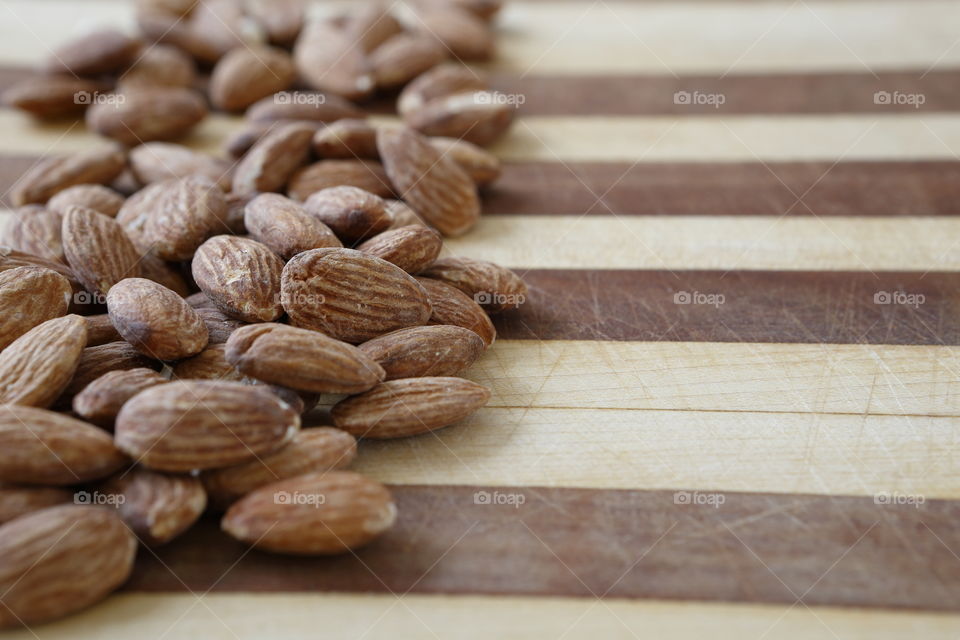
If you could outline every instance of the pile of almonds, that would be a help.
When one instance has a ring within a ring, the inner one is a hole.
[[[389,439],[426,433],[462,420],[489,401],[489,389],[459,377],[496,339],[489,315],[523,302],[527,287],[517,275],[493,263],[461,257],[440,257],[443,236],[465,233],[480,217],[479,190],[500,174],[497,158],[481,148],[505,131],[512,119],[471,69],[444,59],[488,57],[493,46],[487,21],[499,7],[493,0],[433,0],[420,4],[407,25],[377,5],[324,21],[305,24],[300,3],[155,0],[141,3],[138,19],[144,40],[105,30],[60,48],[43,74],[11,90],[8,101],[43,118],[74,114],[84,106],[89,127],[115,140],[75,154],[45,158],[23,176],[11,194],[18,209],[0,237],[0,607],[0,627],[34,624],[66,615],[99,601],[129,577],[138,545],[162,545],[188,530],[204,512],[221,513],[224,532],[259,549],[290,554],[337,554],[365,545],[391,527],[397,511],[386,486],[346,469],[357,454],[357,438]],[[211,67],[209,101],[216,109],[246,110],[245,129],[226,142],[230,157],[215,157],[165,140],[184,135],[208,113],[207,99],[197,89],[196,68]],[[397,87],[402,125],[373,123],[351,102]],[[82,91],[115,98],[77,104],[71,97]]]

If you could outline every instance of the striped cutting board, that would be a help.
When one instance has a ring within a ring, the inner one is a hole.
[[[486,199],[486,217],[473,233],[449,243],[449,252],[500,261],[525,275],[531,296],[519,311],[498,319],[499,341],[469,376],[495,390],[491,404],[461,426],[406,441],[363,444],[358,469],[392,484],[402,516],[391,534],[353,557],[297,560],[260,554],[228,540],[208,520],[170,546],[143,554],[124,592],[89,612],[12,638],[640,638],[956,638],[960,632],[960,476],[957,472],[960,406],[960,157],[960,4],[948,0],[703,0],[699,1],[527,0],[512,2],[501,19],[501,55],[490,69],[500,90],[526,99],[517,126],[496,150],[509,164],[502,180]],[[131,6],[118,0],[0,0],[0,87],[24,76],[49,45],[92,23],[132,24]],[[0,109],[0,192],[42,154],[83,148],[95,139],[80,126],[44,126]],[[238,121],[212,116],[189,142],[212,151]]]

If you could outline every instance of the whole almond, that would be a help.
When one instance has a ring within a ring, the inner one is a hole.
[[[232,505],[222,520],[222,529],[234,538],[268,551],[295,554],[338,554],[367,544],[391,527],[396,517],[396,508],[388,489],[375,480],[348,471],[328,471],[289,478],[260,487]]]
[[[231,318],[216,308],[209,307],[207,308],[197,308],[196,311],[207,327],[209,340],[208,345],[225,344],[232,332],[246,325],[244,322]]]
[[[288,91],[264,98],[249,107],[244,116],[251,123],[264,123],[280,121],[299,121],[321,123],[330,123],[345,118],[363,118],[363,113],[357,106],[338,95],[321,92]]]
[[[231,164],[226,161],[175,143],[151,142],[134,147],[130,152],[129,160],[131,169],[136,178],[144,185],[168,180],[194,176],[206,179],[218,185],[224,190],[229,190],[231,183]]]
[[[333,231],[340,240],[347,244],[353,244],[361,240],[375,235],[389,228],[392,222],[386,210],[384,201],[378,196],[353,186],[338,186],[324,189],[311,194],[304,204],[304,209],[309,215],[323,223]]]
[[[298,255],[288,262],[282,273],[282,301],[293,325],[318,331],[345,342],[358,343],[399,328],[425,324],[431,314],[425,292],[418,282],[398,267],[381,259],[350,249],[315,249]]]
[[[13,405],[0,405],[0,481],[52,485],[72,485],[102,478],[118,470],[129,461],[115,446],[109,434],[97,427],[62,414],[42,409]]]
[[[408,273],[415,274],[423,270],[435,261],[442,247],[442,239],[438,232],[421,225],[412,225],[386,231],[357,246],[358,250],[383,259],[396,265]]]
[[[408,84],[398,97],[397,106],[398,113],[405,118],[412,113],[421,109],[428,103],[439,98],[454,94],[467,93],[486,90],[489,86],[487,78],[473,69],[459,63],[445,63],[437,66],[419,76]]]
[[[226,359],[242,373],[265,382],[281,385],[297,390],[321,393],[358,393],[369,389],[384,379],[384,371],[380,366],[356,347],[317,332],[273,323],[264,323],[244,327],[234,332],[226,344]]]
[[[212,504],[224,507],[252,491],[271,483],[309,473],[322,472],[345,468],[350,465],[356,455],[357,445],[354,437],[341,430],[329,427],[318,427],[299,431],[291,442],[277,451],[242,465],[203,472],[200,476]]]
[[[75,373],[57,403],[69,407],[72,399],[88,385],[105,374],[112,371],[142,368],[160,369],[161,364],[137,351],[134,347],[125,341],[117,341],[95,346],[89,346],[83,349],[80,360]]]
[[[118,498],[112,501],[117,507],[120,516],[142,542],[151,545],[159,545],[170,541],[191,527],[203,512],[207,505],[206,493],[199,478],[183,475],[168,475],[137,467],[128,473],[111,479],[99,486],[97,490],[106,495]]]
[[[74,496],[73,491],[66,489],[55,487],[16,485],[0,485],[0,525],[29,513],[62,504],[73,502]],[[338,430],[334,430],[353,440],[352,436]]]
[[[101,600],[126,581],[132,569],[137,546],[136,539],[118,516],[106,509],[74,505],[63,505],[37,511],[0,526],[0,592],[4,593],[4,605],[0,610],[0,627],[32,625],[56,619],[85,608]]]
[[[117,94],[114,100],[105,100],[91,106],[86,112],[86,123],[91,130],[130,146],[156,140],[168,140],[184,136],[208,114],[204,99],[192,89],[172,87],[144,87],[126,90],[121,94]]]
[[[115,436],[117,446],[147,467],[161,471],[180,472],[229,466],[245,462],[278,449],[291,440],[300,427],[299,415],[267,388],[230,382],[191,380],[172,382],[145,390],[126,403],[117,418]]]
[[[289,46],[293,44],[302,29],[305,19],[305,8],[302,0],[248,0],[246,7],[248,12],[265,30],[269,41],[274,44],[282,46]]]
[[[72,296],[72,290],[69,282],[62,276],[51,270],[39,267],[21,267],[0,272],[0,343],[0,352],[18,338],[41,323],[66,315]]]
[[[265,193],[257,196],[246,205],[244,220],[245,227],[253,238],[269,247],[283,259],[288,260],[297,254],[310,249],[329,247],[342,247],[342,244],[332,230],[318,219],[309,215],[301,205],[296,202],[278,194]]]
[[[358,437],[377,439],[395,438],[416,435],[441,428],[462,420],[488,402],[491,392],[484,386],[456,377],[419,377],[387,381],[362,394],[347,398],[337,403],[331,412],[334,425]]]
[[[73,205],[83,206],[110,217],[115,217],[124,203],[124,198],[117,192],[105,186],[97,184],[83,184],[67,188],[53,196],[47,203],[47,208],[60,214],[65,214],[68,208]]]
[[[245,121],[241,127],[226,137],[222,147],[229,155],[235,158],[242,158],[252,147],[269,133],[281,126],[294,122],[309,126],[314,132],[324,127],[324,123],[305,120],[272,120],[270,121]]]
[[[313,139],[313,150],[319,158],[351,159],[379,159],[379,153],[376,146],[376,127],[367,121],[359,119],[343,119],[332,123],[318,130]]]
[[[283,261],[265,245],[250,239],[233,236],[215,236],[199,247],[192,260],[192,272],[195,282],[220,310],[232,317],[248,322],[271,322],[284,313],[279,298],[281,273],[284,267]]]
[[[152,253],[165,260],[189,260],[205,240],[213,234],[226,232],[227,203],[224,194],[216,185],[202,177],[187,177],[155,184],[160,193],[153,203],[145,203],[142,215],[146,218],[143,228],[142,238],[149,246]],[[125,217],[118,216],[118,220],[124,221]]]
[[[450,6],[445,8],[435,7],[427,11],[420,12],[413,25],[416,31],[425,37],[434,38],[458,60],[487,60],[492,56],[494,48],[493,34],[488,24],[471,13]]]
[[[139,275],[139,253],[118,222],[109,217],[87,208],[75,205],[68,208],[63,217],[62,236],[65,256],[76,277],[91,294],[105,295],[111,287],[122,279]]]
[[[29,205],[16,210],[3,229],[2,243],[13,249],[45,258],[65,263],[61,237],[62,217],[59,213],[33,205]]]
[[[249,48],[243,47],[234,49],[219,60],[212,73],[209,90],[212,103],[218,108],[228,111],[238,111],[244,109],[258,100],[288,88],[295,81],[296,73],[290,55],[280,49],[263,46]]]
[[[433,137],[428,140],[440,153],[453,159],[471,178],[479,186],[487,186],[496,180],[501,174],[501,167],[499,158],[485,149],[463,139],[443,137]]]
[[[212,344],[199,354],[176,363],[173,368],[173,377],[178,380],[207,380],[233,382],[248,382],[249,380],[226,359],[226,344]]]
[[[378,130],[378,146],[385,169],[392,183],[406,201],[422,216],[425,221],[445,235],[458,235],[464,233],[476,223],[480,215],[480,205],[475,184],[453,159],[443,155],[422,136],[409,128],[385,128]]]
[[[45,202],[60,191],[77,184],[94,183],[103,184],[108,183],[118,176],[124,168],[126,163],[125,153],[113,145],[106,145],[66,156],[51,156],[39,161],[23,174],[11,190],[11,200],[15,206],[38,202]]]
[[[483,353],[485,345],[479,335],[466,328],[450,325],[435,325],[402,329],[380,336],[360,345],[359,349],[385,369],[387,380],[428,376],[455,376],[473,364]]]
[[[113,324],[123,338],[144,354],[157,360],[172,361],[195,355],[204,349],[208,340],[206,325],[197,313],[178,294],[152,281],[140,278],[129,278],[121,281],[111,288],[107,296],[108,313]]]
[[[234,193],[249,193],[281,190],[295,171],[306,161],[315,129],[307,124],[294,122],[277,126],[256,143],[243,158],[234,171],[232,184]]]
[[[114,29],[102,29],[81,36],[56,48],[47,60],[45,67],[49,73],[68,73],[74,75],[97,75],[113,72],[125,67],[133,61],[141,46],[140,42]]]
[[[20,336],[0,352],[0,404],[14,404],[37,407],[48,407],[54,402],[70,381],[77,369],[86,341],[86,324],[81,316],[69,315],[43,322]]]
[[[375,81],[362,46],[346,30],[338,29],[328,22],[320,21],[305,26],[296,43],[293,53],[296,68],[302,81],[311,88],[340,95],[349,100],[360,100],[370,95],[375,87]]]
[[[447,257],[436,260],[432,265],[422,272],[423,276],[436,279],[451,285],[465,293],[489,312],[496,312],[522,304],[526,300],[527,288],[523,280],[512,271],[491,262],[462,257]]]
[[[373,74],[378,87],[389,88],[401,86],[443,61],[449,54],[448,50],[435,39],[406,33],[401,33],[391,37],[372,52],[370,58]]]
[[[458,289],[444,282],[427,278],[417,277],[418,281],[424,288],[427,293],[432,309],[430,324],[455,325],[469,329],[479,335],[486,345],[490,346],[496,338],[496,330],[488,315],[478,303]]]
[[[191,87],[196,79],[196,67],[192,59],[180,49],[169,45],[155,44],[147,48],[140,54],[132,65],[118,78],[117,86],[122,91],[147,87]]]
[[[122,340],[119,334],[116,330],[107,314],[98,314],[84,317],[87,328],[87,347],[98,346],[108,343]]]
[[[478,145],[489,145],[506,132],[512,123],[517,108],[503,95],[488,91],[471,92],[454,94],[432,100],[419,109],[405,114],[404,123],[428,136],[441,136],[459,139]]]
[[[81,113],[86,110],[93,96],[109,89],[108,85],[100,82],[68,75],[42,75],[26,78],[16,83],[3,92],[2,102],[42,119],[57,118]]]
[[[382,198],[393,197],[393,188],[382,164],[374,161],[358,160],[324,160],[304,167],[293,174],[288,182],[288,194],[295,200],[304,201],[312,194],[323,189],[340,186],[352,186],[369,192]]]
[[[103,375],[92,382],[73,398],[72,405],[75,413],[86,420],[101,427],[111,428],[119,411],[128,400],[144,389],[168,382],[165,378],[154,370],[146,368],[136,368],[136,369],[112,371]]]

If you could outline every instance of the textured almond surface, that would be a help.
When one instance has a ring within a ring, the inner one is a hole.
[[[79,205],[93,210],[110,217],[115,217],[123,204],[124,198],[117,192],[103,185],[91,184],[84,184],[67,188],[53,196],[47,203],[47,208],[64,215],[71,205]]]
[[[45,268],[53,271],[64,277],[71,283],[71,287],[76,291],[80,291],[81,287],[72,270],[62,262],[18,251],[5,246],[0,246],[0,272],[24,266]]]
[[[33,205],[27,205],[16,210],[2,230],[1,243],[18,251],[65,263],[62,241],[62,217],[60,213]]]
[[[75,413],[94,424],[105,427],[111,427],[122,406],[131,398],[142,390],[167,382],[165,378],[155,371],[147,368],[136,368],[136,369],[113,371],[106,373],[92,382],[73,398],[73,408]]]
[[[122,339],[110,320],[108,314],[98,314],[84,317],[87,328],[87,347],[98,346],[111,342],[121,341]]]
[[[355,250],[345,249],[317,249],[300,254],[287,263],[282,272],[282,301],[293,325],[318,331],[346,342],[361,342],[396,329],[425,324],[430,317],[430,308],[425,292],[418,282],[395,265]]]
[[[300,431],[291,442],[277,451],[242,465],[203,472],[201,477],[212,504],[224,506],[260,487],[277,481],[309,473],[321,472],[344,468],[350,465],[356,455],[356,439],[344,431],[328,427],[318,427]]]
[[[370,59],[374,77],[378,87],[387,88],[401,86],[443,61],[449,52],[434,38],[402,33],[393,36],[371,52]]]
[[[462,257],[446,257],[436,261],[420,275],[427,277],[437,279],[453,286],[465,293],[489,312],[495,312],[517,306],[525,301],[528,289],[522,279],[510,270],[490,262]]]
[[[424,288],[427,293],[432,309],[429,324],[452,325],[460,326],[471,330],[478,334],[488,347],[496,339],[496,330],[490,318],[480,305],[457,288],[438,280],[418,277],[418,281]]]
[[[300,204],[278,194],[264,193],[251,200],[245,207],[244,225],[251,237],[267,246],[282,258],[288,260],[297,254],[310,249],[329,247],[341,247],[342,243],[328,226],[308,213]]]
[[[87,208],[74,205],[69,208],[63,217],[62,234],[65,256],[75,275],[89,292],[98,295],[105,295],[113,285],[125,278],[137,277],[139,273],[139,253],[118,222],[109,217]]]
[[[143,239],[149,246],[152,253],[166,260],[187,260],[208,237],[226,231],[227,204],[223,193],[217,185],[202,177],[192,176],[168,182],[158,183],[160,194],[149,212],[145,212],[146,218],[143,228]]]
[[[118,70],[132,62],[140,47],[140,42],[114,29],[102,29],[90,32],[59,46],[52,52],[45,65],[47,71],[81,76],[102,74]]]
[[[226,342],[233,331],[247,324],[244,322],[231,318],[219,310],[211,307],[202,307],[196,309],[197,313],[205,324],[208,331],[208,345],[221,344]]]
[[[53,485],[72,485],[102,478],[118,470],[128,462],[127,458],[116,448],[110,435],[98,427],[49,410],[13,405],[0,405],[0,481]]]
[[[212,73],[209,90],[212,103],[218,108],[228,111],[240,111],[260,99],[288,88],[294,81],[296,74],[291,58],[285,51],[271,47],[260,46],[235,48],[219,60]]]
[[[405,115],[404,120],[407,125],[429,136],[445,136],[480,145],[489,145],[506,132],[513,120],[516,110],[515,106],[507,102],[498,94],[485,91],[455,94],[435,99],[418,109]]]
[[[151,253],[146,253],[140,259],[140,277],[152,281],[174,292],[181,297],[187,296],[191,289],[180,269],[180,265],[174,262],[168,262]]]
[[[158,360],[176,360],[197,354],[206,346],[208,339],[207,328],[200,316],[176,293],[152,281],[140,278],[128,278],[114,285],[107,296],[108,313],[113,324],[123,338],[144,354]]]
[[[331,413],[335,426],[359,437],[378,439],[403,437],[420,434],[450,425],[466,417],[488,402],[491,392],[484,386],[457,377],[419,377],[387,381],[362,394],[350,397],[336,404]]]
[[[186,380],[190,379],[203,380],[247,382],[247,378],[236,369],[226,358],[226,344],[213,344],[199,354],[176,363],[173,368],[173,378],[180,380]]]
[[[418,273],[433,263],[439,254],[442,247],[442,238],[437,232],[422,225],[412,225],[383,232],[358,246],[358,250],[380,258],[392,263],[409,273],[414,274]]]
[[[313,139],[313,149],[317,156],[321,158],[352,159],[379,159],[379,153],[376,147],[376,128],[366,120],[354,119],[343,119],[332,123],[316,132]]]
[[[70,315],[49,320],[34,327],[15,340],[0,352],[0,404],[14,404],[37,407],[48,407],[55,401],[74,375],[86,343],[86,324],[80,316]]]
[[[456,63],[448,63],[437,66],[417,77],[405,87],[398,98],[397,110],[405,118],[431,101],[444,96],[461,93],[486,90],[488,86],[488,81],[486,77],[475,70],[462,64]]]
[[[214,303],[218,308],[228,315],[247,322],[268,322],[276,319],[284,312],[280,302],[280,278],[284,265],[281,259],[265,245],[250,239],[232,236],[216,236],[203,244],[197,251],[192,262],[192,274],[198,286]]]
[[[311,88],[333,93],[351,100],[357,100],[367,97],[375,87],[375,81],[363,49],[349,34],[337,29],[327,22],[319,21],[306,26],[297,41],[293,54],[296,68],[302,80]]]
[[[226,357],[241,373],[263,381],[305,391],[321,393],[357,393],[369,389],[383,379],[384,371],[380,366],[356,347],[317,332],[273,323],[264,323],[241,328],[234,332],[226,344]]]
[[[138,467],[127,473],[111,479],[97,488],[104,494],[123,497],[114,501],[123,520],[134,532],[141,541],[151,545],[158,545],[168,542],[188,529],[202,514],[207,504],[206,493],[199,479],[191,476],[162,474]]]
[[[374,194],[352,186],[337,186],[324,189],[312,194],[303,205],[306,212],[326,225],[347,245],[375,235],[389,228],[392,222],[382,199]]]
[[[294,437],[300,426],[299,415],[267,388],[236,383],[192,380],[177,381],[147,389],[126,403],[116,419],[116,445],[147,467],[163,471],[179,472],[228,466],[242,463],[280,448]]]
[[[106,509],[86,506],[66,505],[37,511],[3,525],[0,530],[0,590],[3,594],[3,605],[0,609],[0,627],[31,625],[59,618],[87,607],[101,600],[127,580],[132,568],[137,546],[136,539],[118,516]]]
[[[315,130],[311,125],[294,122],[279,125],[270,131],[254,145],[237,166],[233,175],[233,191],[239,193],[250,193],[266,191],[278,191],[285,185],[291,176],[306,160]]]
[[[385,198],[394,196],[390,180],[381,163],[373,161],[357,160],[323,160],[300,169],[291,176],[288,186],[289,196],[301,201],[305,200],[312,194],[323,189],[340,186],[352,186]]]
[[[73,397],[98,378],[111,371],[141,368],[160,369],[160,363],[140,353],[131,345],[124,341],[115,341],[83,349],[80,360],[73,377],[61,396],[60,401],[69,404]]]
[[[230,164],[223,160],[175,143],[159,142],[151,142],[134,147],[130,152],[129,159],[131,171],[142,184],[149,184],[166,180],[193,176],[207,179],[224,189],[229,189],[231,171]]]
[[[55,118],[82,113],[88,105],[77,99],[77,92],[92,95],[109,88],[102,83],[65,74],[45,75],[27,78],[12,85],[2,94],[2,102],[27,112],[39,118]]]
[[[66,503],[73,503],[74,494],[72,490],[55,487],[50,487],[19,485],[6,484],[0,486],[0,525],[13,519],[32,512]],[[345,436],[352,438],[347,433]],[[339,433],[345,433],[338,430]]]
[[[125,167],[126,162],[125,153],[116,146],[110,144],[65,156],[50,156],[39,161],[23,174],[11,190],[11,200],[16,206],[38,202],[45,202],[57,193],[71,186],[89,183],[105,184],[117,177]]]
[[[458,138],[438,137],[429,138],[429,143],[442,153],[455,161],[471,178],[479,186],[485,186],[491,184],[501,175],[501,165],[499,159],[492,153],[470,142]]]
[[[156,140],[169,140],[185,135],[207,115],[206,105],[201,95],[191,89],[172,87],[143,87],[125,90],[121,99],[94,104],[87,110],[86,123],[91,130],[130,146]]]
[[[396,508],[388,489],[375,480],[348,471],[330,471],[299,476],[263,486],[232,505],[222,520],[222,529],[235,538],[265,550],[295,554],[332,554],[341,553],[368,543],[391,527],[396,517]]]
[[[485,344],[479,335],[466,328],[450,325],[433,325],[403,329],[375,338],[360,345],[359,349],[384,368],[387,380],[427,376],[454,376],[466,369],[481,356],[485,348]]]
[[[402,196],[423,218],[426,222],[446,235],[461,235],[475,224],[480,214],[480,206],[475,184],[453,159],[443,155],[422,136],[409,128],[393,128],[383,127],[378,132],[378,146],[385,169],[392,183]]]
[[[0,351],[21,336],[39,324],[66,314],[72,294],[70,283],[62,276],[51,270],[39,267],[21,267],[0,272]]]

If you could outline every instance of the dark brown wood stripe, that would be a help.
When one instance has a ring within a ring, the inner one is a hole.
[[[534,595],[670,599],[793,604],[800,596],[807,605],[956,610],[960,597],[960,543],[960,502],[929,500],[918,506],[875,504],[874,498],[740,493],[688,493],[691,504],[676,504],[674,491],[598,490],[432,486],[394,486],[400,516],[397,525],[384,537],[353,556],[322,558],[281,557],[253,551],[219,533],[216,521],[203,521],[181,539],[157,550],[158,559],[142,551],[127,591],[263,592],[308,591]],[[495,500],[524,500],[520,506],[484,504],[483,495]]]
[[[500,339],[559,340],[684,341],[937,345],[960,345],[960,273],[840,272],[754,271],[676,271],[604,270],[519,270],[529,287],[528,300],[517,309],[494,317]],[[685,292],[692,301],[696,294],[723,296],[722,304],[677,304],[674,297]],[[882,304],[887,293],[892,304]]]

